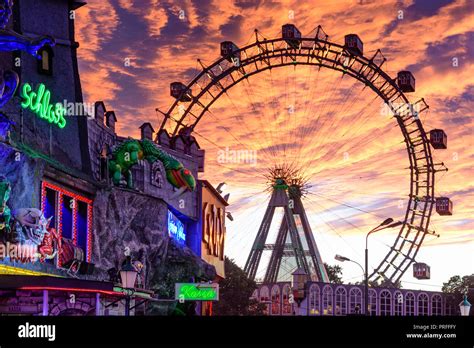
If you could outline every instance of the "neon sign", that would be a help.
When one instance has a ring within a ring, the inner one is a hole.
[[[181,245],[185,245],[186,239],[186,234],[184,230],[184,225],[172,212],[168,210],[168,232],[170,237],[174,239],[177,243]]]
[[[175,283],[175,299],[183,301],[189,300],[190,301],[219,301],[219,285],[215,283],[210,284],[202,283]]]
[[[60,102],[54,105],[50,104],[51,93],[41,82],[37,87],[35,92],[32,87],[28,82],[22,85],[21,96],[24,99],[21,103],[22,108],[28,109],[33,112],[39,117],[57,125],[61,129],[66,126],[66,121],[65,117],[66,111]]]

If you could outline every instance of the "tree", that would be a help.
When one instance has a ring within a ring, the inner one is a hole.
[[[470,274],[462,277],[458,275],[453,276],[445,283],[443,283],[442,292],[451,295],[447,297],[447,306],[453,308],[455,312],[453,313],[458,313],[459,311],[458,304],[462,301],[464,294],[467,294],[469,302],[474,303],[474,274]],[[472,309],[470,315],[474,315]]]
[[[332,266],[327,264],[328,263],[324,263],[325,268],[329,278],[329,282],[332,283],[338,284],[342,284],[342,270],[341,266],[337,265]]]
[[[224,265],[225,269],[225,279],[219,282],[219,301],[214,304],[213,309],[214,315],[263,315],[265,305],[260,303],[255,299],[250,299],[250,298],[257,287],[256,283],[247,277],[247,276],[241,268],[237,266],[233,260],[226,257]]]

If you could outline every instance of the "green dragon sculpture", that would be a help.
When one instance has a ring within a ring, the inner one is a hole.
[[[112,180],[115,185],[119,185],[124,177],[128,188],[133,189],[133,181],[131,172],[131,168],[141,160],[145,159],[150,163],[161,161],[166,172],[167,181],[178,190],[175,196],[179,196],[186,191],[194,191],[196,184],[195,179],[191,172],[187,169],[175,158],[159,148],[151,141],[146,139],[140,140],[130,138],[115,148],[109,161],[109,169]]]
[[[10,197],[11,190],[11,186],[8,180],[4,177],[0,175],[0,231],[5,231],[7,235],[10,233],[10,227],[11,213],[10,208],[6,205]]]

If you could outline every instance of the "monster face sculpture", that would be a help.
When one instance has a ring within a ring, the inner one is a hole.
[[[20,224],[22,226],[28,240],[32,242],[33,244],[40,245],[48,231],[47,230],[52,218],[52,217],[46,219],[41,211],[41,210],[33,208],[20,208],[15,213],[15,218]]]

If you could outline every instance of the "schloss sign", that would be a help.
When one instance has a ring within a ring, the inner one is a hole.
[[[66,110],[61,103],[51,104],[50,105],[51,93],[41,82],[34,91],[32,87],[29,83],[24,83],[21,90],[21,95],[22,99],[21,105],[23,109],[28,109],[34,113],[39,117],[48,121],[49,123],[57,125],[61,129],[66,126],[66,120],[65,118]]]

